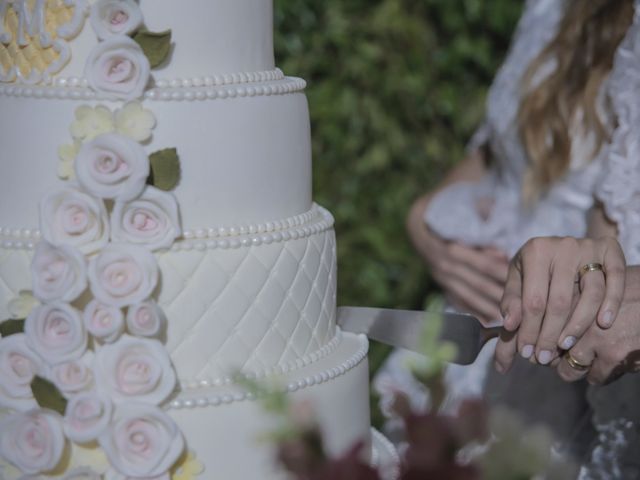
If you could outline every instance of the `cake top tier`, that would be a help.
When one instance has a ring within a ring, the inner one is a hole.
[[[93,22],[97,4],[103,5],[115,22],[124,18],[117,12],[120,7],[129,5],[144,12],[144,26],[152,32],[172,31],[171,57],[156,71],[155,78],[161,80],[197,78],[211,75],[274,70],[273,37],[273,13],[272,0],[116,0],[0,0],[0,83],[46,83],[58,78],[83,78],[87,59],[99,42],[95,31],[86,24]],[[128,12],[122,7],[125,18]]]

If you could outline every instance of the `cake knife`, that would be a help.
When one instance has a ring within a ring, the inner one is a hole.
[[[440,336],[441,341],[449,341],[455,344],[457,348],[457,354],[453,362],[464,366],[473,363],[485,343],[490,339],[498,336],[502,327],[484,327],[477,318],[471,315],[447,312],[415,311],[361,307],[338,307],[337,314],[337,323],[343,330],[354,333],[366,334],[368,338],[393,346],[419,352],[419,345],[423,327],[428,322],[441,321],[442,325]]]

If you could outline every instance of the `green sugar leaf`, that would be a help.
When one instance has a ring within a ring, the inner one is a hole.
[[[0,336],[4,338],[15,334],[23,333],[24,331],[25,320],[23,319],[16,320],[15,318],[11,320],[7,320],[0,323]]]
[[[55,385],[42,377],[35,376],[31,383],[32,391],[38,405],[42,408],[52,410],[62,415],[64,415],[67,404],[68,403],[66,399]]]
[[[139,44],[149,61],[151,68],[159,67],[169,56],[171,48],[171,41],[172,33],[170,29],[162,32],[153,32],[146,30],[141,30],[134,35],[133,39]]]
[[[180,163],[178,154],[176,148],[170,148],[155,152],[149,156],[151,168],[151,173],[148,180],[148,183],[164,191],[170,191],[176,187],[180,180]]]

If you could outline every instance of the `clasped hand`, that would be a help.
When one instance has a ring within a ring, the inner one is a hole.
[[[605,383],[625,373],[638,370],[635,359],[640,349],[640,271],[638,267],[627,267],[621,247],[614,238],[582,239],[567,237],[543,237],[533,239],[526,243],[510,262],[505,289],[500,305],[505,327],[497,346],[495,364],[498,371],[505,372],[509,369],[517,353],[535,363],[553,366],[564,380],[573,381],[586,377],[592,383]]]

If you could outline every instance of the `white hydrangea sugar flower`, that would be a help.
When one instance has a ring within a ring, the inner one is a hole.
[[[117,403],[136,401],[156,405],[162,404],[172,393],[176,384],[176,376],[166,348],[157,340],[136,338],[125,335],[118,342],[101,347],[96,353],[96,358],[94,369],[98,391],[109,396]]]
[[[17,297],[11,300],[8,305],[8,310],[10,315],[10,319],[25,319],[33,309],[37,306],[39,302],[33,295],[31,291],[20,291]]]
[[[0,339],[0,407],[21,411],[27,411],[37,407],[31,387],[31,382],[36,375],[43,375],[45,368],[44,362],[28,344],[24,334],[16,334]]]
[[[82,146],[76,158],[75,165],[75,172],[79,184],[91,194],[98,197],[108,199],[116,199],[120,201],[127,201],[138,197],[144,189],[150,173],[150,164],[148,156],[140,144],[122,135],[114,133],[102,134]]]
[[[114,120],[112,112],[106,107],[101,105],[94,107],[86,105],[82,105],[75,110],[75,119],[70,128],[70,132],[73,138],[77,141],[89,141],[102,134],[113,132],[115,128]]]
[[[67,399],[82,392],[90,390],[94,385],[94,377],[92,367],[94,356],[91,351],[87,351],[80,359],[62,363],[51,367],[48,376],[49,378]]]
[[[168,249],[181,234],[178,206],[175,197],[170,193],[162,191],[154,187],[147,186],[141,197],[127,203],[123,202],[116,202],[111,218],[111,225],[112,239],[116,241],[140,245],[150,250]]]
[[[37,244],[31,266],[32,286],[34,295],[44,303],[56,301],[71,302],[75,300],[83,293],[87,286],[86,263],[84,256],[74,248],[63,245],[56,247],[43,240]]]
[[[17,413],[0,420],[0,456],[26,474],[35,474],[52,471],[61,461],[66,442],[63,430],[61,416],[52,411],[35,409],[25,413]]]
[[[119,308],[140,303],[150,297],[158,282],[159,270],[155,257],[147,250],[138,246],[126,244],[110,244],[90,260],[88,274],[91,290],[95,298],[103,304]]]
[[[74,442],[80,444],[85,444],[97,440],[100,435],[107,429],[112,418],[113,408],[111,401],[107,396],[101,395],[95,392],[88,392],[73,396],[67,405],[64,418],[64,430],[67,437]]]
[[[40,227],[44,239],[55,246],[68,245],[76,248],[85,254],[93,253],[103,248],[109,240],[109,225],[107,211],[103,202],[94,198],[78,189],[73,187],[67,187],[44,196],[40,203]]]
[[[119,35],[129,35],[133,33],[142,25],[143,19],[142,13],[138,5],[132,0],[99,0],[91,7],[90,16],[90,22],[98,38],[102,40]]]
[[[92,89],[110,99],[117,100],[133,100],[142,97],[150,78],[150,63],[139,45],[132,39],[122,36],[115,36],[97,44],[88,56],[85,68],[85,75]]]
[[[128,332],[132,335],[141,337],[158,338],[164,330],[167,322],[166,316],[160,307],[153,301],[148,301],[143,303],[131,306],[128,310],[126,320]]]
[[[115,123],[117,132],[139,142],[145,142],[151,137],[152,131],[156,125],[156,119],[151,111],[143,108],[142,103],[138,101],[128,103],[122,108],[115,112]]]
[[[25,325],[25,332],[28,344],[50,365],[54,365],[78,359],[86,352],[88,344],[88,336],[80,314],[77,310],[68,304],[58,302],[40,306],[33,310],[26,320]]]
[[[75,180],[75,172],[74,167],[75,159],[80,148],[80,143],[61,145],[58,149],[58,156],[59,160],[58,164],[57,173],[58,177],[63,180]]]
[[[85,308],[83,315],[85,326],[90,334],[99,341],[103,343],[112,343],[118,340],[124,332],[125,328],[124,314],[120,308],[104,305],[93,299]]]
[[[129,477],[140,478],[166,478],[167,473],[180,457],[184,451],[185,443],[181,432],[173,420],[165,413],[157,407],[140,403],[129,403],[124,406],[116,409],[113,422],[108,429],[99,439],[99,444],[105,452],[113,468],[125,478]]]

